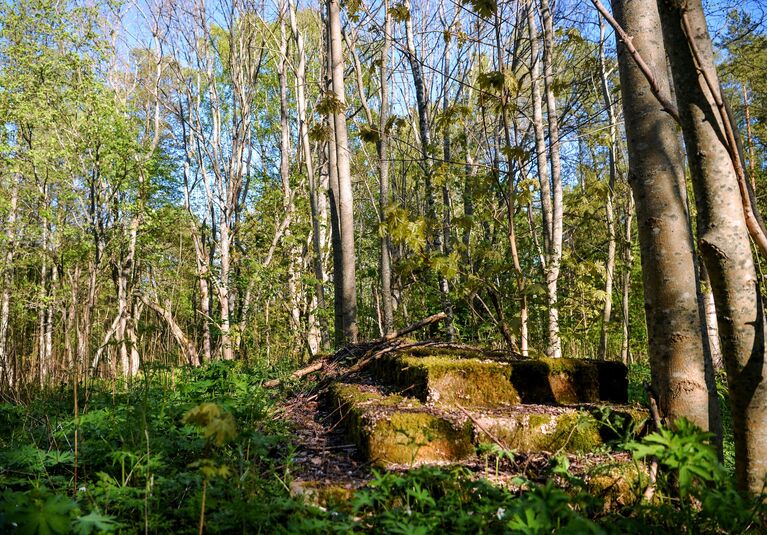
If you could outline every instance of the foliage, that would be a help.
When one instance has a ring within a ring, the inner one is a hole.
[[[635,496],[631,506],[606,510],[601,498],[589,492],[588,478],[572,474],[566,457],[555,457],[540,479],[515,478],[510,488],[496,486],[479,476],[497,477],[500,465],[513,462],[514,454],[490,446],[483,454],[496,465],[479,474],[463,468],[424,467],[405,472],[377,472],[367,486],[353,495],[350,502],[328,502],[323,509],[290,494],[291,446],[284,423],[274,419],[275,398],[259,387],[266,375],[257,369],[218,361],[197,369],[149,369],[145,378],[113,392],[108,384],[91,384],[87,399],[81,391],[77,493],[73,496],[73,442],[72,391],[51,390],[27,405],[0,404],[0,483],[5,489],[0,497],[0,531],[14,533],[136,533],[147,523],[151,532],[197,533],[204,481],[207,487],[205,529],[211,533],[236,531],[282,533],[503,533],[516,534],[571,533],[653,533],[681,525],[699,533],[756,531],[766,512],[760,500],[744,498],[733,489],[728,472],[719,463],[706,435],[686,422],[627,444],[639,463],[654,457],[660,464],[655,501],[648,503]]]
[[[90,384],[87,396],[80,391],[80,407],[77,493],[71,498],[74,462],[73,449],[74,429],[79,426],[72,416],[73,391],[65,389],[44,392],[27,406],[0,404],[0,485],[6,489],[0,499],[0,531],[7,532],[16,524],[20,533],[95,533],[118,529],[123,533],[141,532],[145,521],[156,531],[196,532],[203,478],[208,480],[207,504],[209,532],[225,532],[242,525],[261,526],[285,521],[280,512],[305,506],[289,497],[282,484],[289,466],[289,449],[284,425],[271,417],[274,402],[260,386],[264,376],[256,370],[230,364],[213,363],[203,368],[178,370],[148,369],[146,377],[113,394],[109,383]],[[283,505],[267,513],[276,500]]]

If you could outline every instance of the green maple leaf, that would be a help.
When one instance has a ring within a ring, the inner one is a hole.
[[[121,526],[114,518],[107,515],[102,514],[97,511],[93,511],[87,515],[79,517],[76,521],[74,527],[76,532],[80,535],[88,535],[94,532],[112,532]]]

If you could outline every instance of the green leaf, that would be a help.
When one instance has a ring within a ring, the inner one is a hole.
[[[30,499],[26,504],[22,504],[11,516],[19,526],[19,533],[25,535],[41,535],[64,534],[69,532],[70,522],[70,514],[76,509],[76,502],[62,495],[48,495],[50,496]]]
[[[119,528],[120,524],[111,516],[101,514],[97,511],[93,511],[87,515],[77,518],[73,523],[73,527],[76,533],[80,535],[88,535],[94,532],[112,532]]]

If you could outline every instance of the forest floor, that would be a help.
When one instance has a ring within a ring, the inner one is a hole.
[[[716,479],[698,479],[688,491],[696,499],[683,501],[668,483],[675,479],[673,464],[663,464],[654,503],[606,504],[605,500],[590,492],[580,476],[586,467],[608,457],[628,460],[633,454],[622,448],[572,455],[507,455],[496,449],[461,465],[372,468],[348,438],[333,412],[316,393],[317,380],[288,381],[280,389],[263,388],[268,380],[289,375],[266,367],[216,362],[197,369],[150,369],[129,384],[89,380],[77,390],[79,413],[74,412],[74,390],[65,386],[30,393],[26,398],[0,402],[0,527],[2,533],[273,533],[528,533],[541,534],[567,528],[572,533],[663,533],[685,524],[695,533],[759,532],[766,512],[760,502],[747,501],[732,491],[708,446],[693,432],[673,436],[670,445],[654,449],[660,459],[678,459],[680,448],[695,453],[688,464],[699,473],[716,475]],[[647,368],[631,367],[631,396],[640,398]]]

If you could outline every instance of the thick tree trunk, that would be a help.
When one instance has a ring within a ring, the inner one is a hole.
[[[660,0],[658,4],[666,49],[671,63],[684,139],[686,144],[698,211],[700,251],[708,272],[715,300],[722,352],[729,383],[735,440],[736,479],[740,489],[761,492],[767,472],[767,372],[765,368],[765,319],[758,279],[754,263],[736,166],[740,163],[731,159],[738,149],[729,146],[725,132],[728,125],[717,108],[717,101],[721,101],[721,90],[714,65],[713,51],[701,3],[696,0],[689,0],[683,8],[665,0]]]
[[[661,412],[670,422],[684,416],[705,430],[719,431],[715,391],[709,389],[706,360],[710,359],[703,340],[703,322],[698,300],[694,245],[687,210],[683,157],[675,122],[661,107],[650,90],[648,83],[622,43],[618,43],[619,62],[629,158],[629,181],[634,194],[641,254],[650,360],[653,386],[658,395]],[[613,9],[619,22],[633,38],[633,44],[654,73],[662,91],[669,92],[665,54],[661,39],[658,13],[654,5],[636,0],[613,0]]]
[[[335,297],[339,312],[336,316],[336,344],[356,343],[358,336],[355,266],[356,258],[354,238],[353,196],[347,128],[345,113],[346,107],[344,80],[344,69],[339,0],[327,0],[328,18],[328,33],[331,86],[336,104],[331,118],[333,136],[330,149],[334,156],[331,160],[331,166],[335,165],[335,172],[337,179],[336,189],[333,193],[334,198],[336,222],[332,227],[338,234],[338,239],[333,241],[338,250],[334,250],[334,277],[341,277],[335,287],[336,293]]]

